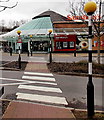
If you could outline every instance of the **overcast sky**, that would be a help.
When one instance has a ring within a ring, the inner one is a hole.
[[[68,0],[11,0],[8,2],[0,2],[0,5],[5,5],[10,6],[15,5],[16,2],[18,2],[18,4],[15,8],[11,9],[6,9],[5,11],[1,12],[0,13],[0,22],[3,18],[6,21],[12,20],[16,20],[18,21],[22,19],[29,19],[29,20],[35,16],[38,15],[43,12],[49,10],[49,9],[61,14],[65,16],[69,15],[68,14],[68,10],[67,12],[68,6]]]
[[[6,11],[0,12],[0,21],[4,19],[6,21],[15,20],[19,21],[23,19],[27,20],[31,20],[34,16],[38,15],[43,12],[49,10],[49,9],[61,14],[65,16],[67,16],[69,14],[68,11],[68,2],[69,0],[11,0],[8,2],[0,2],[0,6],[1,5],[11,6],[16,4],[17,1],[18,3],[18,4],[15,8],[9,9],[4,10]],[[75,1],[73,2],[78,2],[82,0],[74,0]],[[3,0],[1,1],[5,1],[7,0]],[[71,0],[72,2],[73,0]],[[87,1],[89,0],[85,0]]]

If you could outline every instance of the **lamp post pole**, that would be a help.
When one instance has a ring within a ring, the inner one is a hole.
[[[86,3],[84,7],[84,9],[86,12],[88,16],[88,21],[89,19],[88,23],[89,31],[88,43],[89,42],[88,52],[89,56],[88,54],[89,59],[88,66],[88,77],[87,92],[87,114],[89,118],[93,118],[94,114],[94,86],[92,80],[92,14],[95,12],[96,8],[97,8],[95,3],[91,1],[87,3]]]
[[[21,69],[21,53],[20,44],[19,46],[18,52],[19,54],[18,61],[19,69]],[[16,43],[22,43],[21,36],[20,38],[21,31],[17,31],[18,37],[18,42]]]
[[[89,31],[89,40],[88,38],[89,46],[88,50],[89,56],[88,71],[89,80],[87,86],[87,102],[88,116],[90,117],[91,115],[91,118],[94,114],[94,86],[92,80],[92,26],[91,15],[87,16],[89,17],[89,23],[88,21]]]
[[[32,39],[32,35],[30,35],[30,49],[31,55],[32,57],[32,52],[33,46]]]
[[[49,51],[50,55],[49,60],[51,64],[52,62],[52,43],[51,36],[50,36],[52,32],[52,30],[49,30],[49,32],[50,44]]]
[[[19,69],[21,69],[21,56],[20,52],[21,54],[20,45],[19,48],[19,55],[18,59]]]

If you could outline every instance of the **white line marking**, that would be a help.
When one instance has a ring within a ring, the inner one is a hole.
[[[51,81],[55,81],[55,78],[45,77],[32,76],[22,76],[22,79],[27,79],[34,80],[38,80]]]
[[[24,74],[35,75],[48,76],[53,76],[53,74],[49,73],[43,73],[31,72],[24,72]]]
[[[39,84],[44,84],[53,85],[57,85],[57,83],[47,82],[42,82],[34,81]]]
[[[28,57],[31,59],[41,59],[45,60],[45,58],[43,57]]]
[[[46,63],[47,62],[44,57],[30,57],[28,61],[29,62],[41,62]]]
[[[26,84],[30,84],[27,82],[22,82],[20,83],[12,83],[0,84],[0,86],[8,86],[15,85]]]
[[[35,83],[42,84],[55,85],[57,85],[57,83],[49,82],[45,82],[35,81],[31,80],[33,81],[25,80],[16,79],[6,78],[0,78],[0,79],[10,81],[18,81],[22,83],[23,81],[25,85],[25,83],[28,84]],[[0,84],[0,86],[12,85],[12,83],[8,83],[6,84]],[[14,82],[13,84],[15,84]],[[16,84],[17,84],[17,83],[16,82]]]
[[[28,62],[36,62],[40,63],[38,62],[47,63],[47,61],[43,61],[35,60],[28,60]]]
[[[17,99],[21,99],[35,101],[43,102],[52,103],[65,105],[69,105],[68,104],[65,98],[63,97],[59,97],[55,96],[57,97],[53,96],[48,96],[42,95],[32,94],[20,93],[16,93],[17,96],[18,94]]]
[[[41,91],[50,92],[62,93],[62,92],[59,88],[45,87],[38,86],[24,85],[19,85],[19,87],[17,88],[22,89],[35,90]]]
[[[8,78],[0,78],[2,80],[6,80],[15,81],[19,81],[23,82],[27,80],[16,79]]]

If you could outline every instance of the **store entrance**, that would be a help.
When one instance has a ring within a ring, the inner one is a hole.
[[[33,41],[33,51],[43,51],[47,52],[48,50],[49,45],[48,41]]]

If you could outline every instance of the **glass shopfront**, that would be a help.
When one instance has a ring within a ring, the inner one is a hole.
[[[35,51],[48,51],[49,44],[48,41],[33,41],[32,45],[33,43],[32,50]]]

